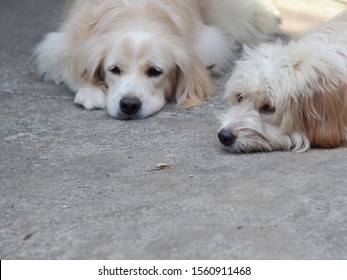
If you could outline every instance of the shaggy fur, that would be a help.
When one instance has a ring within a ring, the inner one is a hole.
[[[232,107],[221,119],[222,129],[219,133],[220,142],[234,152],[251,152],[258,151],[291,150],[302,152],[307,151],[312,147],[327,148],[333,148],[346,145],[347,139],[347,12],[343,12],[330,21],[303,34],[296,40],[290,42],[286,45],[279,42],[275,44],[264,44],[253,50],[247,50],[242,60],[238,63],[226,87],[226,96],[231,103]]]
[[[35,51],[38,72],[48,80],[65,84],[76,93],[75,102],[87,109],[106,108],[109,115],[119,119],[134,119],[146,117],[159,111],[167,101],[173,100],[184,107],[197,105],[210,96],[212,89],[208,69],[215,73],[221,73],[229,64],[238,43],[250,44],[262,40],[267,40],[278,32],[278,22],[269,0],[222,0],[218,1],[202,0],[67,0],[65,19],[58,32],[49,33],[37,47]]]

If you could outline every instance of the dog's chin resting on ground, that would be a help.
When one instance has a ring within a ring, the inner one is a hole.
[[[231,151],[237,153],[262,151],[291,150],[303,152],[313,148],[333,148],[346,145],[347,139],[347,11],[326,23],[300,35],[298,39],[285,44],[279,42],[275,44],[262,44],[258,48],[246,51],[243,58],[238,62],[232,75],[226,86],[226,97],[231,103],[231,108],[221,118],[221,129],[218,135],[221,143]]]
[[[137,119],[149,116],[157,112],[169,101],[174,101],[183,107],[196,106],[211,95],[212,89],[209,70],[216,74],[221,73],[229,67],[239,43],[250,44],[272,38],[278,31],[278,23],[276,15],[271,9],[271,0],[222,0],[218,1],[198,0],[68,0],[66,8],[66,15],[63,23],[57,32],[49,33],[38,46],[34,53],[38,67],[38,72],[48,80],[65,84],[76,93],[75,102],[87,109],[107,109],[108,114],[119,119]]]

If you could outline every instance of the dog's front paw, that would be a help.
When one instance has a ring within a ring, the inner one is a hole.
[[[97,109],[105,109],[106,107],[106,96],[104,92],[101,89],[89,87],[86,87],[79,89],[75,96],[74,103],[83,106],[84,108],[88,110]]]

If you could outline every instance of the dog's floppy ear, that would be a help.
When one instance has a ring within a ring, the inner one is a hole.
[[[94,70],[94,74],[92,74],[91,82],[95,85],[100,88],[105,92],[106,92],[108,87],[107,86],[105,82],[105,76],[104,63],[104,59],[101,59],[98,64],[98,66],[96,70]]]
[[[347,139],[346,109],[346,92],[347,88],[345,83],[339,82],[336,86],[323,77],[321,77],[319,83],[319,87],[315,89],[312,93],[301,97],[302,114],[303,124],[312,147],[331,148],[341,146]]]
[[[312,76],[306,77],[301,77],[303,73],[309,72],[301,69],[304,65],[296,64],[296,74],[301,75],[299,80],[304,81],[310,80],[305,87],[302,83],[300,92],[296,92],[296,97],[292,96],[288,105],[287,113],[284,119],[291,117],[293,126],[291,129],[298,131],[302,131],[306,136],[309,142],[311,147],[332,148],[337,147],[346,143],[347,135],[347,94],[347,85],[339,71],[332,72],[331,70],[327,69],[310,68]]]
[[[105,72],[104,67],[105,51],[106,53],[105,46],[101,43],[95,42],[94,40],[90,40],[83,45],[78,53],[81,54],[77,57],[76,64],[77,69],[75,70],[79,73],[82,80],[100,88],[105,91],[107,90],[107,86],[105,82]]]
[[[103,58],[98,61],[100,62],[95,62],[85,68],[81,75],[81,78],[86,81],[97,87],[101,88],[104,92],[106,92],[108,87],[107,86],[105,82],[105,81],[104,58],[103,60]]]
[[[325,67],[330,63],[317,59],[314,55],[309,62],[301,58],[297,58],[293,61],[292,66],[293,71],[291,77],[295,77],[295,81],[288,85],[290,94],[288,99],[283,105],[285,106],[281,127],[283,131],[288,132],[294,131],[302,133],[303,137],[302,149],[306,151],[309,147],[332,148],[337,147],[346,143],[347,135],[347,81],[344,81],[344,76],[339,68],[333,70],[329,67]]]
[[[197,106],[201,104],[203,100],[208,99],[211,95],[212,89],[212,85],[211,80],[209,74],[207,70],[198,57],[194,55],[191,58],[187,55],[182,54],[179,56],[177,56],[176,61],[177,69],[176,76],[176,80],[175,101],[183,107],[188,107]]]

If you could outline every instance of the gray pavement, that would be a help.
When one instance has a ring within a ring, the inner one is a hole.
[[[200,109],[182,110],[170,105],[153,117],[138,121],[119,121],[109,118],[104,111],[85,111],[73,104],[73,95],[63,87],[44,82],[36,75],[30,54],[44,33],[55,30],[61,20],[63,0],[0,0],[0,248],[0,259],[347,259],[347,148],[328,150],[315,150],[302,154],[287,152],[261,153],[246,155],[232,155],[223,150],[216,136],[218,126],[215,113],[227,107],[221,99],[225,77],[216,79],[216,96]],[[288,1],[278,1],[286,25],[293,14],[284,9]],[[333,0],[319,0],[329,7],[336,7],[336,12],[346,6]],[[312,11],[309,4],[315,1],[305,0],[307,10],[296,5],[302,16]],[[158,171],[153,171],[158,162],[167,162],[171,167]],[[323,7],[320,11],[323,16],[328,9]]]

